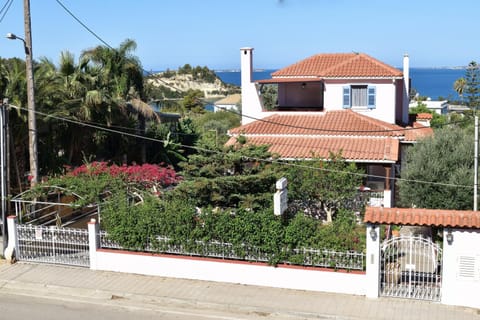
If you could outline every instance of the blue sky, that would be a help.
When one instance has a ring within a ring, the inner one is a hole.
[[[146,70],[174,69],[187,63],[217,69],[239,68],[240,47],[254,47],[254,67],[272,69],[286,66],[316,53],[363,52],[391,65],[401,67],[404,53],[409,53],[411,67],[449,67],[466,65],[473,60],[480,62],[480,30],[479,25],[480,0],[404,0],[400,1],[380,0],[138,0],[59,0],[79,19],[112,47],[118,47],[127,37],[137,42],[135,53]],[[76,21],[54,0],[31,0],[33,50],[34,58],[47,57],[57,64],[61,51],[70,50],[77,58],[83,50],[103,44]],[[0,22],[0,58],[25,57],[20,43],[6,39],[3,35],[10,32],[24,37],[23,0],[13,0],[11,7]],[[8,1],[0,0],[0,8]]]

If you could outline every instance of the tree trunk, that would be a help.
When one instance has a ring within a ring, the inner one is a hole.
[[[327,215],[327,223],[330,224],[332,223],[333,219],[334,209],[327,206],[324,206],[324,209]]]

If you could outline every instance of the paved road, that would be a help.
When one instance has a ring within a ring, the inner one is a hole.
[[[442,305],[438,303],[415,300],[382,298],[378,299],[370,299],[360,296],[283,289],[214,282],[146,276],[124,273],[98,271],[82,268],[20,262],[12,265],[0,262],[0,294],[23,295],[26,300],[38,298],[107,306],[132,310],[154,311],[157,319],[218,319],[222,320],[245,319],[350,319],[426,320],[430,319],[441,320],[480,320],[480,310]]]
[[[286,320],[305,319],[302,317],[287,317],[276,314],[257,312],[220,312],[216,310],[190,306],[178,307],[145,303],[141,303],[133,301],[126,301],[122,299],[116,299],[101,301],[94,299],[85,299],[80,302],[75,299],[70,299],[45,298],[4,293],[0,293],[0,311],[1,319],[18,320],[30,319],[41,320],[81,320],[88,319],[93,320],[97,319],[106,320],[148,320],[152,319],[167,320],[189,320],[193,319],[204,320],[255,320],[262,319],[266,320],[273,319]]]

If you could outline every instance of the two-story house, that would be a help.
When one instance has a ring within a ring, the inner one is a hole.
[[[383,199],[380,203],[386,207],[393,206],[393,179],[400,169],[404,146],[415,142],[418,137],[432,134],[431,128],[416,122],[409,124],[408,110],[409,104],[409,58],[405,54],[403,62],[403,72],[363,53],[317,54],[272,73],[271,79],[253,81],[253,48],[241,48],[242,125],[229,131],[231,137],[227,144],[234,145],[239,135],[245,136],[247,143],[260,145],[265,144],[270,145],[270,151],[277,154],[283,159],[295,159],[328,158],[330,152],[341,153],[344,158],[366,168],[368,176],[366,184],[369,188],[383,192]],[[277,100],[274,107],[267,108],[263,103],[261,91],[263,85],[277,85]]]

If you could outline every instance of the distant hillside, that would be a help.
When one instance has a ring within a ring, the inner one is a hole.
[[[157,73],[148,77],[147,78],[147,82],[160,89],[166,89],[181,96],[189,90],[199,90],[203,92],[205,99],[210,99],[221,98],[234,93],[240,93],[240,88],[236,86],[222,82],[221,79],[216,76],[215,72],[210,70],[206,67],[200,67],[198,66],[193,68],[187,64],[176,71],[167,70],[167,71]]]

